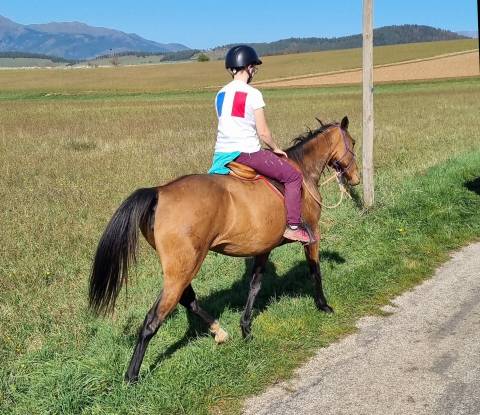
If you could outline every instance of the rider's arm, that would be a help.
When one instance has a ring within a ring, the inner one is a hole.
[[[266,120],[265,113],[263,108],[259,108],[254,111],[257,132],[260,138],[265,144],[271,148],[273,152],[280,155],[287,156],[285,152],[281,150],[278,146],[274,141]]]

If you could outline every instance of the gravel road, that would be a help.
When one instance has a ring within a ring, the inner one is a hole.
[[[471,245],[452,255],[451,260],[437,270],[433,278],[396,299],[385,310],[393,313],[387,317],[370,317],[359,320],[358,332],[318,352],[316,356],[298,371],[295,379],[275,386],[260,396],[249,399],[245,406],[245,414],[266,415],[293,414],[297,415],[310,414],[356,414],[413,414],[418,415],[431,414],[480,414],[480,242]]]

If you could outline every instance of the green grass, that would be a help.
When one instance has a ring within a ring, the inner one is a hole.
[[[113,318],[95,319],[86,310],[87,280],[94,250],[108,219],[124,197],[136,188],[161,183],[183,173],[206,171],[213,147],[215,123],[211,92],[185,93],[129,94],[98,91],[94,97],[88,94],[43,97],[35,93],[0,92],[0,226],[2,230],[0,280],[0,413],[12,414],[189,413],[237,413],[245,396],[261,391],[271,383],[289,376],[295,367],[321,347],[351,332],[358,317],[377,312],[389,299],[432,274],[434,267],[447,258],[449,251],[480,236],[479,194],[480,160],[479,142],[480,79],[378,86],[376,90],[376,206],[365,213],[351,201],[322,215],[321,228],[323,236],[321,248],[326,294],[336,313],[331,317],[316,311],[300,245],[279,248],[271,255],[253,326],[254,341],[246,343],[240,338],[239,317],[247,295],[249,261],[210,254],[193,284],[204,307],[219,318],[233,339],[222,347],[215,346],[202,324],[179,308],[161,329],[148,350],[142,370],[142,380],[136,387],[127,387],[121,382],[135,342],[136,330],[161,287],[161,271],[157,257],[144,243],[129,286],[128,301],[122,292]],[[361,154],[361,90],[357,87],[265,90],[269,121],[280,142],[285,144],[318,116],[325,120],[340,119],[347,112]],[[326,190],[327,203],[337,197],[333,188]]]

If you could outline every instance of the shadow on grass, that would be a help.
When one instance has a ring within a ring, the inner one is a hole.
[[[349,192],[353,202],[358,210],[362,210],[364,209],[364,205],[363,200],[358,191],[356,188],[350,187],[349,190]]]
[[[160,364],[174,354],[178,350],[187,345],[190,341],[195,340],[198,336],[203,336],[209,333],[208,329],[204,323],[196,316],[190,313],[187,313],[188,323],[188,327],[187,331],[182,338],[177,341],[168,347],[165,351],[161,353],[156,357],[154,361],[149,367],[150,372],[154,371]],[[158,334],[161,335],[161,327]]]
[[[470,181],[465,182],[464,185],[467,189],[471,191],[480,195],[480,177],[477,177],[477,178]]]
[[[268,305],[279,297],[288,296],[294,297],[305,296],[313,296],[313,285],[305,260],[298,264],[289,270],[286,274],[279,276],[273,263],[268,261],[263,277],[261,289],[256,299],[254,310],[258,313],[266,309]],[[203,298],[199,298],[199,302],[202,308],[217,319],[226,309],[235,310],[242,312],[246,302],[248,294],[253,265],[253,258],[246,258],[246,270],[242,278],[233,283],[230,288],[217,291]],[[187,313],[189,326],[187,331],[182,338],[167,348],[163,353],[159,354],[150,367],[151,372],[178,350],[199,336],[208,334],[208,328],[197,316]],[[329,263],[343,264],[346,260],[337,252],[325,250],[320,252],[323,264]]]

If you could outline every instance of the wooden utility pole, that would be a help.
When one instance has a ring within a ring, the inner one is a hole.
[[[480,0],[477,0],[477,39],[479,47],[479,52],[478,50],[479,58],[479,73],[480,71]]]
[[[362,174],[363,178],[364,200],[365,207],[371,207],[374,202],[373,158],[373,145],[374,127],[373,104],[373,9],[373,0],[363,0],[363,146],[362,150],[363,166],[363,170]]]

